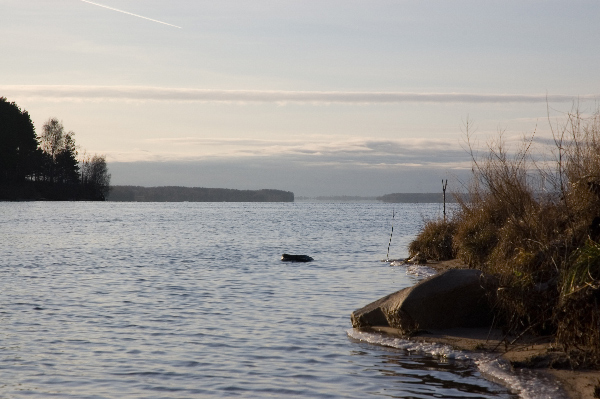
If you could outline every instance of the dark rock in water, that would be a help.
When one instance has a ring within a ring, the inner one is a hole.
[[[314,260],[313,258],[307,255],[297,255],[283,254],[281,259],[282,261],[301,262],[309,262]]]
[[[469,269],[451,269],[422,281],[415,285],[393,293],[353,312],[351,316],[353,328],[366,328],[378,326],[398,328],[403,334],[409,334],[424,329],[441,329],[463,327],[467,328],[482,327],[490,327],[492,320],[492,312],[485,295],[484,284],[488,284],[481,271]]]

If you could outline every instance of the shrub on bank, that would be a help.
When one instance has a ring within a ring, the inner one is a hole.
[[[452,221],[447,221],[440,219],[426,222],[423,228],[417,237],[409,244],[409,250],[410,258],[419,254],[428,259],[437,261],[453,259],[456,255],[452,242],[452,238],[456,229],[456,224]]]
[[[459,199],[459,209],[447,223],[429,222],[410,248],[438,259],[442,233],[451,235],[442,240],[453,244],[451,253],[473,268],[478,268],[497,277],[499,285],[493,296],[497,317],[510,332],[556,333],[557,341],[567,349],[579,348],[591,359],[600,359],[600,228],[600,113],[586,119],[575,112],[567,115],[564,125],[553,129],[555,146],[541,152],[535,146],[534,136],[525,139],[516,151],[509,151],[501,134],[495,141],[488,144],[488,152],[482,157],[476,156],[472,146],[473,174],[466,197]]]

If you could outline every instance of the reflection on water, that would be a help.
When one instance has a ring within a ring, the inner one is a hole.
[[[374,379],[381,378],[394,382],[377,393],[388,397],[403,398],[517,398],[518,396],[507,392],[505,388],[494,383],[483,380],[481,375],[473,366],[472,362],[460,360],[450,360],[408,353],[404,350],[374,346],[352,340],[365,350],[355,351],[351,353],[359,359],[352,359],[357,367],[361,369],[361,373],[369,375]],[[366,356],[364,361],[359,357]]]
[[[457,372],[462,376],[477,377],[476,379],[470,379],[466,387],[467,392],[483,394],[483,391],[477,391],[477,387],[482,386],[479,377],[483,375],[492,380],[500,382],[504,385],[509,387],[523,399],[564,399],[568,397],[558,382],[552,379],[549,375],[526,369],[513,370],[509,363],[492,353],[462,351],[445,344],[430,343],[398,338],[379,333],[360,331],[355,329],[351,329],[346,332],[351,339],[362,344],[367,343],[377,345],[382,348],[392,348],[392,350],[400,350],[411,356],[417,356],[417,362],[415,370],[432,370],[432,367],[424,367],[422,361],[432,359],[436,365],[444,364],[450,366],[446,371]],[[448,386],[447,381],[456,382],[461,380],[455,377],[442,376],[441,382]],[[429,387],[436,385],[432,382],[424,379],[422,383]],[[502,394],[503,390],[491,384],[492,390]],[[412,367],[403,365],[402,372]],[[474,371],[472,365],[476,365],[480,373]]]

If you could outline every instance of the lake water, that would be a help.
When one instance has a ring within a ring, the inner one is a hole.
[[[349,313],[380,297],[417,282],[420,274],[379,261],[385,257],[395,207],[394,234],[390,256],[406,257],[406,246],[425,218],[440,215],[440,204],[204,203],[59,203],[0,203],[0,398],[151,398],[292,397],[315,398],[488,398],[553,397],[556,386],[533,376],[516,375],[490,360],[438,346],[417,346],[410,342],[352,331]],[[310,263],[281,263],[281,253],[309,254],[316,260]]]

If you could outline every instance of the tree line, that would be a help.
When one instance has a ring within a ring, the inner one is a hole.
[[[51,118],[43,125],[41,135],[37,134],[33,123],[28,112],[21,109],[15,102],[8,102],[5,97],[0,97],[0,200],[105,200],[110,188],[110,176],[104,156],[83,154],[80,158],[74,138],[74,132],[66,130],[61,122],[55,118]]]
[[[287,191],[269,189],[253,190],[244,190],[217,188],[187,187],[173,186],[151,187],[129,186],[113,186],[107,199],[109,201],[153,202],[265,202],[294,202],[294,193]]]

